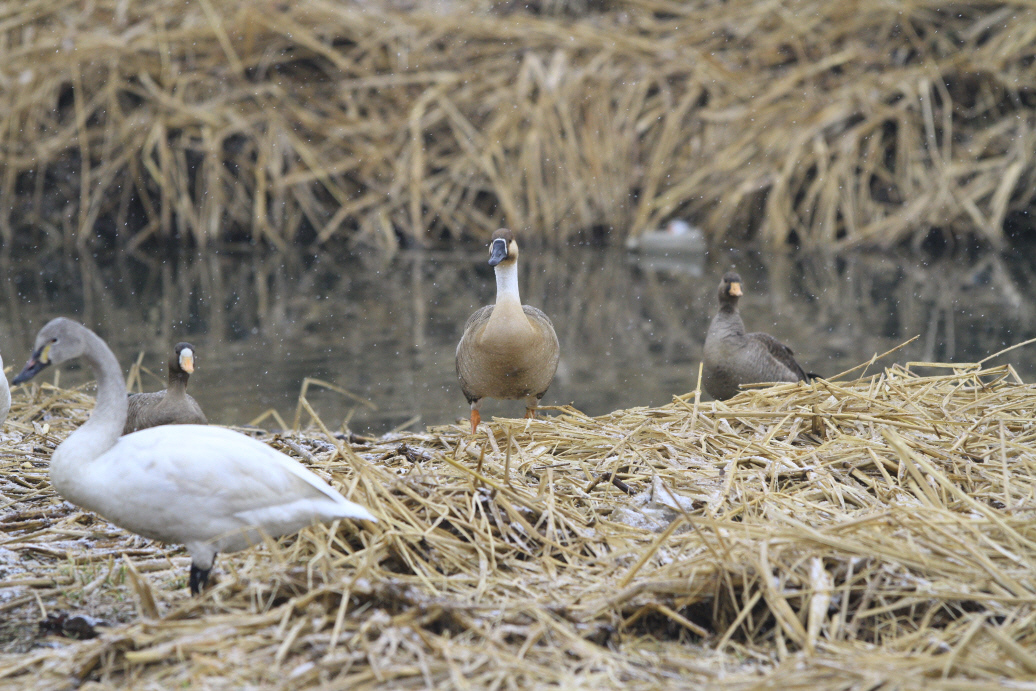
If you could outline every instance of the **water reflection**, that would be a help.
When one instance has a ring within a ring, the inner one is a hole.
[[[349,427],[353,432],[379,434],[402,424],[435,425],[467,417],[467,407],[454,374],[454,350],[469,313],[493,300],[494,282],[483,247],[466,252],[403,253],[390,260],[377,256],[338,258],[328,254],[260,254],[231,250],[161,259],[133,255],[99,261],[58,256],[1,262],[6,276],[0,342],[8,368],[21,367],[38,327],[55,315],[79,317],[108,340],[126,370],[143,350],[145,365],[160,373],[174,342],[188,339],[198,347],[199,367],[189,387],[213,422],[244,424],[272,407],[291,423],[302,380],[309,375],[334,383],[370,404],[327,390],[310,391],[309,399],[328,425]],[[543,405],[570,403],[591,415],[639,405],[661,405],[694,388],[704,335],[715,306],[715,289],[722,272],[735,265],[747,284],[741,310],[749,330],[767,330],[791,345],[806,369],[828,375],[847,369],[918,334],[922,337],[894,356],[897,361],[974,361],[1036,335],[1032,289],[1036,266],[1026,253],[932,260],[886,255],[765,257],[748,251],[726,251],[662,261],[628,255],[625,251],[577,248],[561,253],[528,248],[520,264],[523,301],[543,308],[553,319],[562,347],[562,363]],[[1036,378],[1035,344],[1003,356],[1027,382]],[[521,415],[522,403],[486,400],[482,415]],[[86,380],[86,372],[65,370],[61,375],[64,384]],[[145,378],[147,389],[162,388],[162,381]]]

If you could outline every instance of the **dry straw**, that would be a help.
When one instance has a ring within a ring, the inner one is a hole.
[[[1036,71],[1031,69],[1036,11],[1028,1],[987,4],[925,0],[861,4],[830,0],[696,2],[610,1],[587,12],[529,13],[523,5],[471,0],[431,3],[228,0],[77,3],[25,0],[0,11],[0,197],[0,236],[9,243],[17,230],[56,243],[88,245],[101,234],[133,247],[157,237],[189,238],[200,244],[233,237],[281,246],[301,241],[342,239],[394,248],[401,237],[415,243],[486,234],[502,223],[556,244],[591,235],[635,236],[679,214],[701,224],[711,236],[754,234],[775,245],[795,239],[812,246],[888,246],[936,231],[1002,243],[1005,227],[1022,219],[1036,197]],[[546,10],[577,9],[586,3],[551,2]]]
[[[633,408],[594,418],[562,406],[538,421],[494,419],[472,438],[461,424],[349,444],[326,430],[318,416],[306,430],[260,437],[313,469],[381,518],[377,525],[306,528],[299,536],[219,559],[217,584],[201,598],[186,595],[184,552],[136,538],[56,498],[45,474],[50,450],[89,413],[90,397],[47,385],[17,390],[1,458],[0,568],[4,570],[1,683],[20,688],[63,688],[85,679],[105,688],[519,688],[753,688],[778,681],[783,688],[985,688],[1010,681],[1025,689],[1036,674],[1036,453],[1036,388],[1020,383],[1009,365],[910,363],[858,378],[753,388],[724,403],[703,402],[694,391],[661,408]],[[111,624],[92,640],[38,639],[36,622],[59,610],[98,617]]]

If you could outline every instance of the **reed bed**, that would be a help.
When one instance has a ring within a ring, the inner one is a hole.
[[[438,3],[229,0],[78,3],[29,0],[0,9],[0,196],[0,238],[46,244],[135,246],[165,237],[205,244],[233,238],[274,245],[343,241],[386,247],[483,236],[504,224],[553,244],[597,237],[621,242],[680,216],[700,224],[712,240],[750,236],[774,245],[887,246],[937,235],[1001,244],[1008,233],[1027,232],[1036,186],[1036,73],[1031,69],[1036,11],[1029,2],[951,3],[917,0],[859,5],[830,0],[698,2],[621,1],[523,4],[465,0]]]
[[[1029,688],[1036,673],[1036,481],[1036,387],[1020,383],[1009,365],[910,363],[853,380],[754,388],[725,403],[702,402],[696,390],[658,408],[636,408],[591,418],[568,406],[537,420],[494,419],[470,437],[462,423],[376,439],[335,435],[300,398],[302,431],[251,432],[297,459],[380,516],[377,525],[318,527],[217,561],[216,584],[200,598],[186,595],[184,552],[138,539],[55,497],[45,474],[50,449],[83,420],[93,402],[87,394],[46,385],[18,389],[3,441],[0,518],[1,685],[49,690],[91,681],[90,688],[512,688],[753,688],[778,682],[785,688]],[[92,638],[72,641],[54,621],[84,615],[103,620],[73,629]]]

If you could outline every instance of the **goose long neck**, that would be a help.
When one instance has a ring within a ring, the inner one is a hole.
[[[497,287],[497,293],[496,304],[509,303],[520,305],[518,278],[517,262],[513,261],[506,264],[502,263],[495,266],[495,272]]]
[[[97,381],[97,391],[96,404],[88,420],[62,444],[81,450],[80,455],[89,456],[84,460],[92,460],[106,451],[115,444],[122,432],[127,414],[127,391],[119,363],[113,353],[100,337],[88,331],[84,336],[86,347],[83,357],[93,370]]]

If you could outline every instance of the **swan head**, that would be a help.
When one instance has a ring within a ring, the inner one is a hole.
[[[719,300],[721,304],[733,303],[736,304],[738,300],[743,294],[741,277],[735,272],[731,271],[726,273],[722,279],[719,288]]]
[[[189,374],[194,372],[195,355],[194,346],[186,342],[181,342],[176,345],[174,349],[174,356],[169,365],[171,371]]]
[[[490,247],[490,254],[489,265],[495,267],[501,264],[507,265],[516,262],[519,254],[518,246],[512,231],[505,228],[501,228],[494,232],[491,238]]]
[[[28,380],[50,365],[62,363],[80,356],[85,352],[86,346],[83,336],[84,328],[76,322],[66,318],[60,317],[49,321],[39,332],[36,338],[33,353],[23,369],[11,382],[19,384]]]

